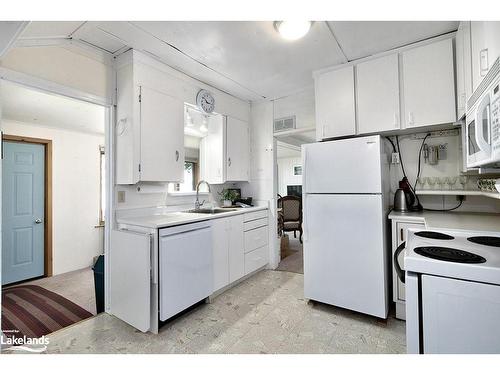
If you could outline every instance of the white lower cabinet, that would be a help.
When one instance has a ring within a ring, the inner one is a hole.
[[[392,250],[391,261],[393,261],[394,253],[399,245],[406,241],[408,229],[415,228],[425,229],[425,223],[421,221],[408,221],[407,219],[403,221],[396,219],[392,219]],[[392,267],[393,293],[393,300],[396,304],[396,317],[399,319],[405,320],[405,294],[405,286],[398,277],[393,264]],[[404,267],[404,252],[401,252],[398,258],[399,263],[403,269]]]
[[[213,265],[214,285],[213,290],[216,291],[226,286],[244,276],[244,249],[243,226],[243,215],[236,215],[230,217],[213,220],[212,228],[213,230]]]
[[[268,236],[269,236],[267,219],[268,211],[263,210],[246,214],[227,217],[213,220],[212,226],[213,234],[213,291],[215,292],[240,279],[250,273],[264,266],[268,263]]]

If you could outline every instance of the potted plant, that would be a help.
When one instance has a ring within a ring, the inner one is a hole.
[[[221,190],[223,191],[218,192],[219,195],[223,204],[223,207],[227,207],[232,206],[232,202],[237,198],[237,194],[234,190],[226,189]]]

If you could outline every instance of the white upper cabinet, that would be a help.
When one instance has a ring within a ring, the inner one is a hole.
[[[141,181],[160,182],[179,182],[183,179],[184,159],[184,105],[183,101],[166,93],[163,88],[168,85],[168,79],[164,73],[134,60],[134,56],[131,51],[126,54],[122,55],[117,64],[117,119],[115,131],[116,139],[116,184],[135,184]]]
[[[473,90],[476,90],[482,80],[498,57],[500,56],[500,22],[496,21],[472,21],[470,24],[470,28],[472,52],[472,70]]]
[[[402,60],[403,114],[403,123],[405,128],[410,128],[448,123],[452,123],[456,121],[454,60],[452,38],[440,41],[405,51],[401,55]]]
[[[250,150],[249,127],[247,122],[231,117],[227,116],[226,125],[226,164],[226,181],[248,181],[249,179]]]
[[[355,117],[354,73],[353,65],[344,68],[322,73],[315,78],[315,96],[316,116],[317,140],[336,137],[352,135],[356,134]]]
[[[140,140],[141,144],[140,151],[140,181],[179,181],[183,180],[184,166],[184,102],[170,96],[143,86],[141,90],[140,113]]]
[[[358,121],[358,130],[359,134],[380,132],[393,130],[400,128],[399,113],[399,79],[398,54],[394,54],[361,63],[356,66],[357,99]]]
[[[457,107],[457,118],[462,118],[466,113],[466,106],[468,98],[472,95],[472,72],[471,45],[470,22],[465,22],[461,22],[457,31],[455,43],[456,45],[456,78],[457,84],[456,89],[457,101],[456,99]]]

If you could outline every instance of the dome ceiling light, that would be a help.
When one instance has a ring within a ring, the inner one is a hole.
[[[301,38],[306,35],[309,31],[311,27],[312,23],[311,21],[275,21],[274,24],[275,29],[279,32],[282,37],[287,40],[296,40]]]

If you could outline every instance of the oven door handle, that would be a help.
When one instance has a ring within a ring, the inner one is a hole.
[[[402,242],[395,251],[394,254],[394,258],[393,260],[395,269],[398,277],[401,281],[403,283],[405,283],[405,271],[400,267],[398,259],[400,253],[404,250],[405,250],[406,242]]]

